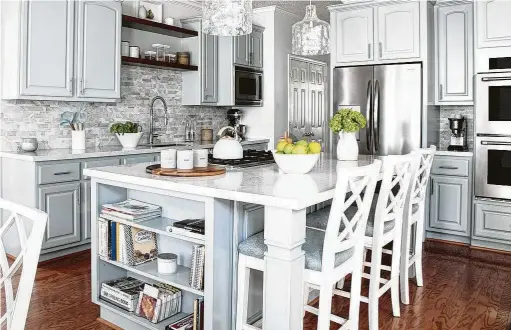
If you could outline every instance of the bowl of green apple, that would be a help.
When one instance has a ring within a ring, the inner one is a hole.
[[[290,174],[305,174],[311,171],[319,160],[322,147],[320,143],[315,141],[309,142],[304,140],[300,140],[294,143],[290,138],[283,138],[278,141],[276,148],[273,152],[274,159],[279,168],[283,173]]]

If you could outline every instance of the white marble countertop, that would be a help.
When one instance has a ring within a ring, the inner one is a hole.
[[[301,175],[279,174],[277,164],[232,170],[220,176],[188,178],[165,177],[149,174],[144,171],[149,163],[119,166],[112,166],[88,169],[84,169],[84,174],[93,178],[115,185],[137,187],[143,186],[153,188],[204,196],[298,210],[332,198],[337,177],[336,173],[344,168],[367,165],[373,162],[374,157],[361,155],[358,162],[348,162],[338,161],[329,154],[323,154],[315,167],[309,174]]]
[[[124,149],[120,146],[109,146],[89,148],[79,151],[68,149],[42,149],[34,152],[14,151],[0,151],[0,157],[30,161],[49,161],[101,157],[131,155],[153,153],[159,152],[162,149],[170,148],[183,149],[192,147],[195,148],[204,148],[208,149],[213,148],[214,143],[207,143],[196,142],[187,144],[187,146],[174,146],[156,147],[140,146],[134,149]],[[270,139],[248,139],[241,142],[242,145],[247,145],[264,143],[268,143]]]
[[[469,149],[465,151],[449,151],[446,149],[437,149],[436,154],[438,156],[444,156],[463,157],[472,157],[473,155],[473,150],[471,149]]]

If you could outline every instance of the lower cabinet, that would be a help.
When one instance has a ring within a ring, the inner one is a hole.
[[[38,187],[39,208],[43,211],[47,212],[49,217],[48,219],[46,231],[42,248],[46,249],[81,241],[80,203],[80,182],[73,182],[71,183],[64,183]]]
[[[509,203],[486,201],[475,202],[474,213],[474,225],[473,234],[474,238],[482,240],[487,240],[487,239],[499,241],[505,244],[510,244],[511,240],[511,204]]]
[[[91,191],[91,185],[90,181],[85,181],[81,183],[81,208],[82,230],[82,240],[87,240],[91,238],[91,195],[90,197]]]
[[[469,199],[469,179],[464,177],[459,177],[441,176],[431,175],[430,208],[429,228],[433,229],[438,229],[444,231],[450,231],[454,232],[453,234],[468,236],[470,232],[469,227],[470,204]]]

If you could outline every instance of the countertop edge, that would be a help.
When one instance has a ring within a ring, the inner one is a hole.
[[[441,156],[462,157],[473,157],[473,151],[470,150],[466,151],[453,151],[441,150],[437,150],[434,155]]]

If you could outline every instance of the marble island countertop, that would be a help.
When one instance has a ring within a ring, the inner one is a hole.
[[[370,156],[360,156],[358,162],[346,162],[338,161],[329,154],[323,154],[315,167],[309,174],[300,175],[279,174],[279,170],[276,164],[270,165],[230,170],[225,174],[211,177],[182,178],[158,176],[146,173],[145,169],[148,164],[136,164],[132,165],[103,167],[84,170],[84,174],[93,178],[119,183],[129,186],[138,187],[143,186],[183,193],[270,206],[280,207],[298,210],[316,204],[333,197],[337,177],[336,173],[346,167],[363,166],[372,163],[374,158]]]
[[[84,150],[60,149],[42,149],[35,152],[13,151],[0,151],[0,157],[29,161],[49,161],[74,159],[100,157],[117,156],[143,154],[154,153],[158,152],[162,149],[174,148],[178,149],[193,148],[203,148],[208,149],[213,148],[215,142],[209,142],[205,143],[199,142],[188,143],[174,142],[181,144],[186,144],[186,146],[182,145],[174,146],[139,146],[133,149],[123,149],[122,146],[105,146],[88,148]],[[247,139],[241,142],[242,145],[246,145],[268,143],[270,139]]]

